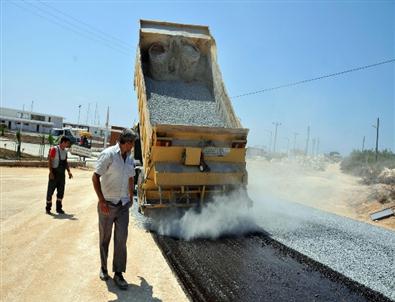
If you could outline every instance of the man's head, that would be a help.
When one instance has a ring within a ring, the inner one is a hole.
[[[124,129],[120,135],[118,139],[118,142],[122,153],[127,153],[131,151],[134,146],[134,143],[138,136],[133,130],[129,129]]]
[[[70,138],[66,137],[67,136],[63,136],[60,138],[60,142],[59,145],[62,150],[66,149],[64,148],[69,148],[71,144],[71,142]]]

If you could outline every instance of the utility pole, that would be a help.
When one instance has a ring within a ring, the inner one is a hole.
[[[86,120],[86,125],[89,125],[88,121],[89,121],[90,106],[90,103],[88,103],[88,106]]]
[[[107,146],[108,134],[109,118],[109,105],[107,109],[107,114],[105,126],[105,133],[104,144],[104,148],[108,147]]]
[[[276,147],[277,133],[278,126],[279,126],[282,124],[278,122],[274,122],[271,124],[275,125],[274,143],[273,146],[273,153],[277,152],[276,151]]]
[[[80,119],[80,115],[81,107],[83,105],[78,105],[78,110],[79,108],[78,115],[78,122],[77,123],[79,128]]]
[[[315,156],[315,144],[316,140],[317,139],[313,138],[313,145],[311,147],[311,154],[314,158]]]
[[[376,125],[372,125],[372,127],[376,128],[376,142],[375,157],[376,162],[377,162],[378,156],[378,148],[379,132],[379,118],[377,118],[377,123]]]
[[[284,139],[288,140],[287,141],[287,151],[286,154],[287,152],[287,157],[289,157],[289,150],[290,140],[288,137]]]
[[[320,140],[318,137],[317,139],[316,154],[318,157],[319,151]]]
[[[362,145],[362,151],[361,149],[362,153],[364,151],[365,141],[365,136],[363,136]]]
[[[31,109],[30,112],[32,116],[34,102],[33,100],[31,103]]]
[[[25,108],[25,104],[23,104],[23,106],[21,116],[20,128],[20,132],[22,133],[23,125],[23,121]]]
[[[309,155],[308,154],[308,149],[310,137],[310,126],[308,126],[307,129],[307,136],[305,150],[305,156]]]
[[[296,151],[296,138],[298,134],[299,136],[299,133],[294,132],[294,137],[293,148],[293,152],[295,155]]]
[[[268,152],[271,152],[272,148],[272,135],[273,137],[272,133],[273,135],[272,131],[268,130],[264,130],[269,133],[270,133],[270,137],[269,142]]]
[[[94,115],[94,125],[97,125],[97,111],[98,105],[96,101],[96,103]]]

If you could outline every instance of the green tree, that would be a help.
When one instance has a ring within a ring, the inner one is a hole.
[[[7,126],[4,124],[0,124],[0,128],[1,136],[4,136],[5,130],[6,128],[7,130]]]
[[[20,131],[18,130],[16,133],[17,149],[17,159],[20,159],[21,157],[21,143],[22,135]]]
[[[50,146],[53,146],[55,144],[55,140],[52,134],[49,134],[48,137],[48,142]]]

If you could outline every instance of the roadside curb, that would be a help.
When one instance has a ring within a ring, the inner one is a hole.
[[[48,167],[48,161],[28,161],[6,160],[2,160],[4,161],[0,161],[0,167]],[[69,166],[73,168],[80,167],[85,167],[85,163],[81,162],[69,162]]]

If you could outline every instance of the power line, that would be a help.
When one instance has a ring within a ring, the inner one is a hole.
[[[81,20],[58,9],[53,6],[49,5],[49,4],[42,1],[38,0],[38,2],[52,10],[66,17],[67,18],[72,20],[77,23],[82,25],[82,26],[87,28],[94,32],[94,33],[112,41],[129,50],[133,47],[132,45],[105,32]]]
[[[81,30],[77,25],[67,24],[71,22],[61,22],[61,18],[45,11],[37,7],[30,3],[24,2],[24,4],[28,4],[32,7],[28,7],[25,5],[20,5],[13,1],[9,2],[13,4],[18,7],[26,10],[35,15],[48,21],[76,34],[95,42],[100,43],[122,54],[130,56],[130,52],[127,51],[119,46],[110,43],[102,38],[95,36],[90,35],[92,34],[87,34],[85,30]]]
[[[242,94],[231,97],[233,99],[234,99],[246,96],[251,95],[262,93],[269,91],[276,90],[283,88],[294,86],[310,82],[327,78],[337,76],[348,73],[358,71],[365,69],[374,67],[385,64],[394,62],[395,60],[395,59],[391,59],[387,60],[372,64],[358,67],[343,71],[325,75],[313,78],[290,83],[273,87],[255,91]]]
[[[84,34],[86,34],[95,39],[105,43],[108,47],[109,44],[112,48],[118,48],[123,51],[127,52],[131,50],[127,47],[124,46],[114,45],[112,41],[107,38],[104,38],[93,31],[88,29],[83,28],[77,24],[77,25],[73,23],[73,21],[68,20],[63,17],[48,11],[30,2],[26,2],[25,0],[21,0],[26,4],[28,4],[31,6],[35,9],[40,11],[45,14],[45,15],[50,16],[56,20],[57,22],[61,22],[67,26],[71,27]]]

